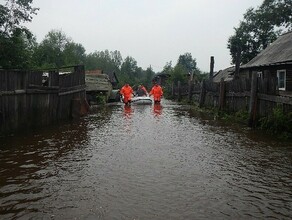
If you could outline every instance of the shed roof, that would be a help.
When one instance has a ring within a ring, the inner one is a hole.
[[[229,81],[232,80],[234,76],[235,68],[236,67],[232,66],[230,67],[229,67],[223,70],[218,71],[213,77],[213,82],[220,82],[223,77],[224,82],[225,81]]]
[[[284,64],[292,64],[292,31],[291,31],[284,34],[279,37],[272,43],[261,52],[259,54],[246,64],[243,65],[239,68],[248,68],[253,67],[268,66]]]

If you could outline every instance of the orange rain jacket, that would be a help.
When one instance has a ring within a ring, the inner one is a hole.
[[[133,89],[130,87],[132,86],[126,85],[122,87],[120,91],[120,94],[124,96],[124,100],[123,98],[124,103],[127,103],[131,101],[131,98],[133,93]]]
[[[156,85],[153,86],[149,94],[154,96],[154,101],[158,101],[159,102],[161,101],[161,97],[163,94],[163,92],[161,86],[156,84]]]
[[[145,87],[142,85],[140,85],[137,90],[137,95],[140,96],[146,96],[147,95],[147,91]]]

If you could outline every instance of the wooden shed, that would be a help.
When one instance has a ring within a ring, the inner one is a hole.
[[[225,81],[229,81],[233,80],[235,71],[235,67],[234,66],[230,66],[232,67],[229,67],[225,69],[221,70],[214,74],[213,78],[213,82],[220,82],[222,78]]]

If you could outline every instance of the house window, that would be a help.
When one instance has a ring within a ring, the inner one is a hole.
[[[278,82],[278,86],[279,90],[286,90],[286,70],[278,70],[277,73]]]

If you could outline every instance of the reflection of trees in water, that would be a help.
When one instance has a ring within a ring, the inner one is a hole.
[[[113,111],[113,106],[103,106],[101,107],[100,107],[92,109],[90,115],[85,119],[88,121],[87,126],[89,131],[96,131],[96,129],[101,127],[104,125],[111,119]]]

